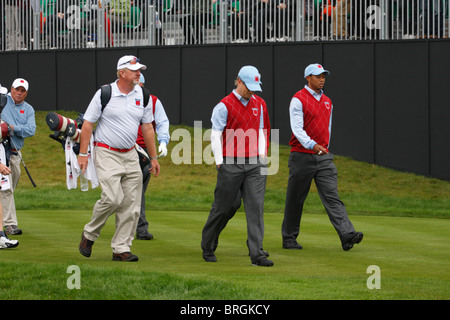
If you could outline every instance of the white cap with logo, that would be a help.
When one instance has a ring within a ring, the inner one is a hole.
[[[17,78],[12,84],[12,86],[13,88],[24,87],[24,88],[27,92],[29,88],[29,85],[27,81],[25,79],[21,78]]]
[[[117,64],[117,70],[125,69],[125,68],[129,69],[133,71],[140,70],[146,70],[147,66],[140,63],[140,59],[134,56],[131,55],[127,55],[120,58]]]

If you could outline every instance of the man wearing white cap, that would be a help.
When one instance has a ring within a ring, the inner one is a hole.
[[[170,133],[169,131],[170,123],[163,106],[162,102],[154,95],[150,95],[154,119],[152,124],[155,130],[159,144],[158,152],[160,152],[159,157],[165,157],[167,154],[167,145],[170,139]],[[153,234],[149,233],[148,228],[149,224],[146,217],[145,206],[145,195],[151,176],[148,168],[152,165],[148,164],[143,170],[143,183],[141,204],[140,215],[136,231],[136,239],[141,240],[153,240]],[[142,135],[142,130],[140,126],[138,133],[138,137],[136,143],[140,146],[147,152],[148,152],[146,145]],[[144,87],[145,82],[145,78],[141,72],[139,85]]]
[[[212,124],[211,145],[217,167],[217,182],[214,194],[214,201],[206,223],[203,229],[201,246],[203,251],[203,259],[208,262],[217,262],[215,252],[218,239],[224,225],[234,213],[233,204],[239,192],[242,192],[247,221],[248,246],[250,258],[253,265],[260,266],[273,266],[273,262],[267,258],[263,248],[264,225],[263,214],[266,178],[262,174],[262,158],[266,158],[266,144],[264,132],[264,112],[263,108],[264,100],[253,93],[261,90],[261,76],[256,68],[252,66],[245,66],[240,69],[236,82],[236,89],[217,104],[213,111],[211,119]]]
[[[333,155],[329,151],[333,105],[331,100],[322,92],[325,84],[325,77],[331,73],[320,64],[312,64],[306,67],[304,76],[308,84],[293,96],[289,107],[290,121],[292,132],[290,143],[291,149],[289,160],[289,176],[286,196],[284,218],[282,225],[283,249],[303,249],[297,241],[304,202],[309,192],[312,180],[314,180],[320,197],[332,224],[340,237],[342,249],[349,250],[363,239],[362,232],[356,232],[348,217],[345,206],[339,197],[337,186],[337,169],[333,162]]]
[[[94,135],[94,145],[93,156],[99,182],[102,189],[101,199],[97,201],[94,207],[91,221],[85,225],[79,247],[80,254],[90,258],[94,242],[98,237],[109,216],[115,212],[116,224],[116,230],[111,242],[113,253],[113,261],[137,261],[138,257],[130,252],[139,216],[140,210],[142,183],[142,174],[135,146],[139,126],[141,123],[144,140],[147,146],[152,166],[152,173],[158,176],[160,167],[156,156],[155,137],[152,122],[154,120],[151,105],[144,106],[143,89],[139,86],[140,70],[144,70],[148,67],[140,63],[138,57],[126,55],[118,60],[117,67],[117,80],[111,84],[111,98],[103,110],[101,100],[101,89],[96,92],[85,113],[81,132],[80,151],[78,158],[80,168],[84,173],[87,167],[89,154],[88,146],[96,121],[97,125]]]
[[[6,234],[13,235],[18,235],[22,234],[22,230],[18,228],[18,222],[15,205],[14,192],[18,184],[21,174],[20,165],[22,156],[21,151],[24,145],[25,138],[34,136],[36,130],[35,113],[34,108],[29,104],[25,100],[28,94],[29,89],[29,85],[28,81],[22,78],[18,78],[13,81],[10,94],[7,97],[7,103],[3,109],[1,115],[2,120],[6,122],[12,130],[8,133],[10,137],[11,153],[9,160],[9,166],[12,172],[9,177],[10,181],[10,189],[1,190],[1,201],[3,206],[4,214],[3,220]]]

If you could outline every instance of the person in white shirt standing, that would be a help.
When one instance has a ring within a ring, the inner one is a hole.
[[[0,204],[0,249],[11,248],[17,247],[19,244],[18,240],[11,240],[3,230],[3,209],[1,203]],[[11,171],[8,167],[1,163],[0,164],[0,176],[7,175],[8,175],[12,172]]]
[[[153,126],[156,131],[157,137],[159,144],[158,152],[160,152],[159,157],[163,157],[167,155],[167,148],[170,138],[169,128],[170,124],[161,101],[155,95],[150,95],[150,103],[152,103],[152,107],[154,119]],[[136,239],[141,240],[153,240],[153,234],[149,233],[148,228],[149,223],[148,223],[145,210],[145,195],[151,176],[150,169],[152,164],[148,164],[143,170],[143,183],[141,205],[140,215],[136,231]],[[144,149],[148,154],[148,150],[143,139],[141,127],[140,126],[136,143]],[[143,87],[145,83],[145,78],[141,73],[139,85]]]
[[[117,74],[118,80],[111,84],[111,98],[103,111],[100,97],[101,89],[96,92],[84,115],[84,120],[81,131],[80,152],[78,158],[80,169],[85,172],[88,162],[88,146],[96,121],[97,125],[94,135],[95,140],[93,153],[95,153],[94,161],[99,182],[102,189],[101,199],[97,201],[94,207],[91,221],[85,225],[79,247],[79,251],[83,256],[90,257],[94,242],[98,237],[109,216],[115,213],[116,224],[116,230],[111,242],[113,253],[113,261],[138,261],[138,257],[130,252],[140,211],[142,184],[142,174],[135,146],[139,126],[141,123],[144,140],[147,146],[152,166],[152,172],[158,177],[160,168],[156,155],[155,136],[152,121],[154,120],[151,105],[144,106],[144,99],[143,90],[139,85],[140,71],[147,68],[134,56],[127,55],[120,58],[117,64]]]
[[[11,240],[3,230],[3,208],[0,201],[0,249],[11,248],[17,247],[20,243],[16,240]],[[3,176],[7,176],[11,174],[11,170],[4,164],[0,162],[0,176],[1,180],[3,180]],[[8,90],[0,85],[0,93],[2,96],[6,95],[7,91]],[[3,145],[0,144],[1,152],[4,153]],[[2,159],[3,161],[3,156]]]
[[[11,151],[11,155],[9,159],[9,166],[12,172],[10,176],[10,189],[0,191],[2,195],[1,200],[4,211],[4,217],[3,221],[6,234],[13,235],[18,235],[22,234],[22,230],[18,228],[18,221],[17,217],[14,197],[14,193],[19,181],[21,173],[20,166],[22,155],[21,150],[24,145],[24,139],[30,137],[34,136],[36,130],[35,113],[34,108],[24,100],[28,97],[29,85],[28,81],[22,78],[18,78],[13,81],[10,93],[7,97],[7,103],[3,109],[1,115],[2,120],[5,121],[12,130],[9,134],[10,138]]]

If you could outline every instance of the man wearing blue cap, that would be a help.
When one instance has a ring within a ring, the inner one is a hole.
[[[337,183],[337,169],[333,162],[333,155],[328,151],[331,133],[331,123],[333,106],[331,100],[322,92],[325,84],[325,77],[331,73],[318,64],[312,64],[306,67],[304,75],[308,84],[293,96],[289,109],[292,134],[290,142],[291,150],[289,161],[289,177],[286,197],[284,217],[282,227],[283,249],[303,249],[297,241],[304,202],[310,189],[312,179],[314,179],[319,195],[330,219],[340,238],[343,249],[347,251],[362,240],[363,236],[362,232],[356,232],[348,217],[346,209],[338,194]]]
[[[203,251],[203,259],[208,262],[217,262],[215,252],[218,238],[224,225],[234,213],[233,204],[239,192],[241,191],[246,214],[248,239],[247,244],[252,264],[256,266],[273,266],[273,262],[267,259],[266,255],[262,248],[264,229],[263,213],[265,189],[265,176],[261,175],[263,165],[261,161],[266,155],[266,144],[264,132],[264,112],[263,108],[264,100],[253,93],[261,90],[261,77],[257,69],[252,66],[245,66],[240,69],[235,83],[237,88],[217,104],[213,111],[211,119],[212,124],[211,145],[217,167],[217,182],[214,194],[214,200],[209,216],[203,229],[201,246]]]

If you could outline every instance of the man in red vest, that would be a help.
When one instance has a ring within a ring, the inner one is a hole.
[[[289,109],[292,134],[290,142],[291,150],[289,161],[289,177],[286,197],[284,217],[282,227],[283,249],[303,249],[297,241],[304,202],[310,189],[312,178],[314,180],[320,197],[331,222],[339,235],[343,250],[349,250],[356,244],[361,242],[364,235],[360,232],[356,232],[349,218],[344,204],[339,197],[337,185],[337,170],[333,160],[333,154],[329,152],[333,106],[331,100],[322,92],[325,84],[325,78],[331,73],[318,64],[312,64],[306,67],[304,75],[308,84],[293,96]]]
[[[267,258],[263,248],[264,224],[263,215],[266,177],[262,173],[267,149],[264,131],[264,100],[253,93],[261,90],[261,77],[257,69],[252,66],[245,66],[240,69],[235,83],[237,87],[214,108],[211,119],[212,124],[211,145],[217,167],[217,182],[214,194],[214,200],[210,213],[203,229],[201,246],[203,251],[203,259],[208,262],[217,262],[215,251],[219,235],[226,223],[234,213],[233,204],[241,191],[244,204],[247,221],[248,246],[251,263],[257,266],[273,266],[273,262]]]

